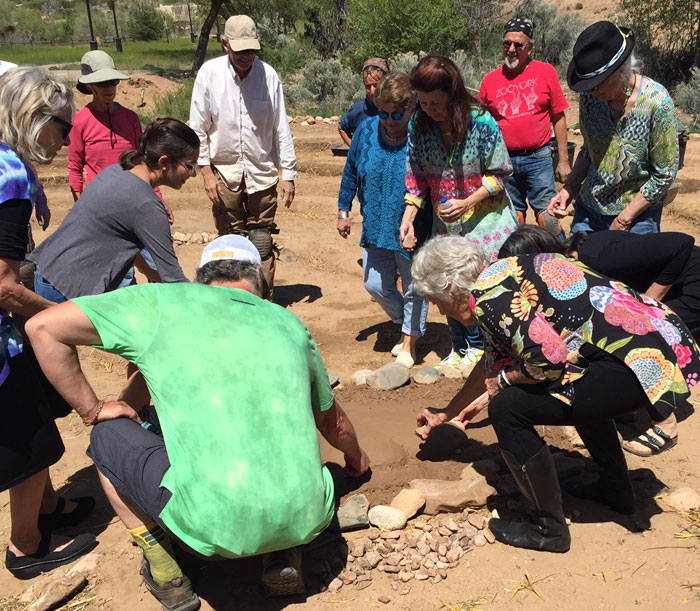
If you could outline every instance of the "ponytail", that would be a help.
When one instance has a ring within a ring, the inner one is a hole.
[[[158,118],[148,125],[140,138],[138,148],[121,154],[119,160],[120,166],[125,170],[129,170],[140,163],[144,163],[154,170],[158,161],[163,155],[174,161],[189,157],[199,149],[200,143],[198,136],[190,127],[180,121],[170,118]]]

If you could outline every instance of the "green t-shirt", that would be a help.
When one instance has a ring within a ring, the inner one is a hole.
[[[206,556],[240,557],[282,549],[309,542],[330,523],[334,507],[333,483],[328,470],[322,466],[313,413],[331,408],[334,398],[320,353],[308,330],[292,313],[243,290],[194,284],[146,284],[73,300],[89,318],[101,337],[101,349],[120,355],[137,365],[145,377],[158,414],[171,466],[160,483],[173,494],[159,517],[172,532],[193,549]]]

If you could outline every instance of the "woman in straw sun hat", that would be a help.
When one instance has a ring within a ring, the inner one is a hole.
[[[606,229],[628,231],[641,234],[659,232],[662,207],[667,198],[678,168],[678,134],[673,102],[665,87],[639,73],[639,63],[634,54],[635,39],[632,30],[602,20],[590,26],[577,39],[567,76],[568,84],[573,91],[580,92],[580,124],[584,142],[571,174],[559,194],[552,199],[548,211],[560,217],[565,215],[568,205],[576,198],[575,215],[571,232],[592,232]]]

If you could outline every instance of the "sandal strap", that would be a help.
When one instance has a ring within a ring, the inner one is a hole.
[[[632,440],[643,445],[651,450],[652,454],[659,453],[666,444],[665,443],[650,435],[646,431]]]
[[[655,425],[654,424],[651,428],[651,430],[659,437],[666,441],[664,442],[669,442],[673,441],[673,438],[669,435],[664,432],[659,426]]]
[[[41,537],[37,550],[34,554],[30,554],[27,556],[32,557],[41,558],[45,556],[49,553],[50,544],[51,540],[51,533],[48,529],[43,531],[40,531]]]

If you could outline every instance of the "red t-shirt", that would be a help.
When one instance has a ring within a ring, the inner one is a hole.
[[[479,100],[493,116],[501,129],[506,146],[510,150],[535,149],[542,147],[550,140],[552,134],[551,116],[567,109],[569,106],[563,93],[555,68],[547,63],[531,60],[521,73],[514,76],[503,66],[487,74],[482,82],[479,94]]]

